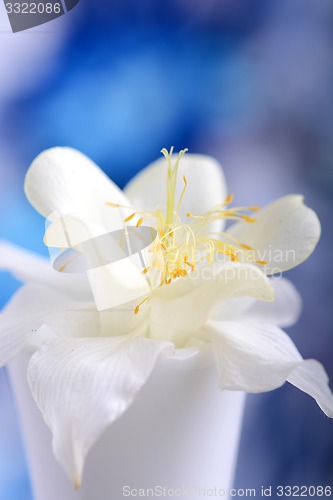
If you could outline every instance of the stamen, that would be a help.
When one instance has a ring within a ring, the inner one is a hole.
[[[255,260],[254,253],[255,249],[246,243],[242,243],[230,234],[222,232],[203,231],[212,222],[220,220],[253,222],[257,220],[246,213],[258,211],[260,207],[255,205],[246,207],[229,207],[234,198],[233,194],[228,194],[223,202],[215,206],[203,215],[198,215],[187,212],[186,217],[192,220],[186,224],[180,220],[179,214],[188,184],[187,176],[183,175],[183,187],[175,210],[175,198],[178,170],[181,159],[188,149],[180,150],[174,162],[174,147],[168,152],[165,148],[161,151],[167,161],[167,200],[166,211],[159,209],[149,212],[111,202],[105,202],[107,206],[129,209],[131,214],[125,218],[125,223],[130,221],[135,217],[139,217],[135,226],[140,227],[146,220],[153,219],[152,227],[156,230],[153,243],[148,251],[151,256],[150,264],[141,271],[144,276],[151,269],[159,271],[152,274],[157,282],[151,286],[167,285],[180,278],[185,277],[197,268],[201,261],[211,265],[219,253],[235,263],[242,260],[263,265],[268,263],[263,260]],[[138,314],[141,305],[147,301],[149,297],[145,297],[134,309],[134,313]]]
[[[149,298],[149,296],[148,296],[140,302],[135,308],[134,310],[134,314],[138,314],[140,309],[141,305],[146,302]]]
[[[178,219],[179,214],[179,210],[185,193],[187,186],[187,180],[185,174],[183,177],[184,185],[177,207],[177,212],[176,210],[177,217]]]
[[[233,201],[234,197],[234,195],[233,194],[229,194],[226,198],[224,202],[224,204],[225,206],[229,204]]]
[[[136,214],[135,211],[134,213],[130,215],[126,218],[125,218],[124,222],[128,222],[134,218]]]
[[[194,215],[188,212],[186,215],[188,218],[198,219],[201,220],[205,220],[205,217],[204,216]]]
[[[254,218],[252,218],[246,215],[242,215],[241,217],[247,222],[252,223],[256,222],[256,219]]]
[[[248,250],[252,251],[253,249],[251,246],[244,244],[241,243],[240,246],[245,249]]]
[[[174,217],[174,212],[175,194],[178,168],[180,160],[188,150],[187,149],[181,150],[178,154],[177,160],[173,166],[171,163],[171,156],[172,158],[174,148],[173,147],[170,149],[170,153],[164,148],[160,151],[165,157],[167,161],[168,168],[167,175],[167,201],[166,224],[172,226]]]
[[[188,265],[191,269],[193,272],[195,269],[195,265],[190,262],[186,259],[185,261],[184,259],[184,263]]]
[[[113,207],[119,207],[122,205],[117,204],[119,203],[105,202],[105,205]]]

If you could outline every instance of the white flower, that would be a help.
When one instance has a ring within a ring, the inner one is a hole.
[[[213,158],[196,155],[170,155],[164,150],[165,157],[152,164],[134,178],[123,192],[83,154],[68,148],[54,148],[43,153],[34,161],[26,176],[25,191],[31,203],[51,223],[44,234],[47,246],[62,248],[54,264],[62,273],[55,271],[47,261],[4,243],[0,247],[0,265],[26,283],[11,300],[1,315],[0,332],[0,364],[5,365],[22,347],[33,349],[28,371],[28,378],[33,396],[53,434],[53,452],[76,486],[80,484],[85,459],[91,447],[107,426],[125,412],[151,373],[159,356],[182,355],[182,361],[206,348],[214,352],[222,389],[254,392],[267,391],[281,386],[286,380],[312,396],[327,415],[333,418],[333,398],[323,366],[313,360],[303,360],[290,338],[280,328],[296,321],[301,309],[299,294],[286,279],[268,279],[266,275],[289,269],[305,260],[312,252],[320,236],[320,224],[314,212],[303,204],[302,197],[297,195],[283,197],[262,210],[257,207],[229,208],[233,197],[227,195],[222,169]],[[126,228],[141,229],[153,226],[152,241],[134,255],[122,255],[122,244],[111,259],[99,239],[109,234],[119,236],[124,230],[124,220]],[[86,274],[69,272],[76,258],[87,257]],[[225,220],[237,221],[230,229],[224,231]]]

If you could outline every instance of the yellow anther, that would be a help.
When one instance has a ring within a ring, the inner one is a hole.
[[[247,222],[252,223],[256,222],[256,219],[248,216],[246,215],[241,215],[241,219],[242,218]]]
[[[105,202],[105,205],[113,207],[119,207],[122,205],[117,204],[119,203]]]
[[[241,243],[240,246],[245,249],[248,250],[252,250],[254,249],[250,246],[246,244]]]
[[[149,296],[148,296],[140,302],[135,308],[134,310],[134,314],[138,314],[138,313],[140,309],[141,305],[149,299]]]
[[[257,263],[261,265],[266,265],[269,263],[266,261],[260,260],[256,260],[256,264]]]
[[[124,220],[124,222],[128,222],[134,218],[136,214],[137,213],[134,213],[130,215]]]
[[[229,194],[226,198],[224,204],[226,205],[230,204],[233,200],[234,199],[234,195],[233,194]]]
[[[190,262],[186,259],[185,261],[184,259],[185,264],[186,264],[190,267],[192,271],[195,270],[195,265]]]
[[[136,226],[140,227],[144,222],[153,219],[151,226],[158,233],[152,233],[153,242],[148,251],[151,259],[148,267],[142,269],[142,275],[148,274],[149,269],[159,271],[149,274],[150,280],[154,281],[151,287],[166,285],[188,275],[198,267],[199,263],[204,262],[208,265],[214,263],[217,254],[223,254],[223,258],[236,262],[240,260],[255,262],[264,265],[268,263],[260,260],[255,261],[254,249],[249,245],[241,242],[231,234],[221,232],[213,233],[211,227],[205,228],[212,222],[225,219],[237,221],[256,222],[254,218],[246,214],[260,210],[259,206],[235,207],[230,206],[234,198],[233,194],[228,194],[223,202],[217,205],[207,212],[201,215],[185,212],[190,221],[182,220],[183,214],[179,215],[188,184],[187,175],[182,175],[183,184],[179,199],[176,200],[177,177],[181,159],[187,150],[181,151],[178,155],[174,155],[173,147],[169,152],[165,149],[162,150],[167,162],[167,189],[166,210],[158,209],[151,212],[140,211],[140,208],[126,206],[109,202],[105,203],[110,206],[128,209],[131,214],[125,219],[125,223],[136,217]],[[147,298],[135,307],[134,313],[138,314],[140,308]]]

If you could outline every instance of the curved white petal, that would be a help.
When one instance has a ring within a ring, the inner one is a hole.
[[[106,310],[98,311],[94,303],[69,303],[64,307],[44,316],[43,322],[55,332],[58,337],[68,337],[72,338],[95,337],[99,336],[108,337],[114,337],[123,335],[127,335],[134,332],[146,333],[147,329],[147,314],[143,310],[141,314],[133,314],[138,301],[133,301],[121,306]]]
[[[35,333],[41,325],[45,323],[46,316],[58,310],[65,310],[76,302],[71,301],[65,296],[45,287],[34,284],[27,284],[18,290],[6,306],[0,316],[0,366],[7,364],[25,344],[29,336],[34,337]]]
[[[302,300],[295,286],[288,280],[284,278],[278,279],[270,279],[269,282],[274,291],[274,301],[268,302],[258,301],[251,297],[243,297],[231,300],[226,303],[222,304],[214,314],[214,319],[224,321],[231,321],[274,324],[281,327],[288,327],[296,323],[300,315],[302,307]]]
[[[201,215],[216,205],[224,202],[227,194],[226,184],[222,168],[215,158],[203,155],[187,154],[180,161],[179,166],[175,200],[177,204],[184,186],[183,177],[185,174],[187,181],[187,188],[180,209],[179,214],[182,220],[186,222],[186,213],[189,212],[195,215]],[[161,157],[136,175],[127,185],[124,190],[132,205],[136,208],[144,210],[153,210],[157,207],[166,207],[167,166],[167,162],[165,158]],[[172,157],[172,162],[176,162],[177,156],[175,153]],[[220,221],[216,226],[216,230],[221,229]]]
[[[256,323],[267,323],[274,324],[280,327],[289,327],[296,323],[301,313],[302,307],[302,300],[300,294],[292,283],[288,280],[284,278],[272,279],[269,281],[274,291],[274,301],[270,302],[254,301],[250,308],[243,315],[242,321]]]
[[[13,274],[19,280],[25,282],[32,282],[44,285],[54,289],[54,290],[73,297],[84,300],[88,300],[92,297],[88,279],[85,274],[63,274],[58,272],[53,269],[50,260],[28,251],[22,249],[6,242],[0,242],[0,271],[7,271]]]
[[[256,267],[250,264],[232,263],[226,263],[219,266],[204,269],[200,277],[195,277],[193,272],[188,278],[182,278],[175,282],[157,289],[151,294],[150,333],[153,338],[160,338],[172,340],[177,346],[182,347],[201,327],[210,317],[217,305],[235,297],[251,296],[261,300],[273,300],[273,292],[268,280],[264,274]]]
[[[319,239],[321,230],[320,223],[315,212],[304,204],[302,195],[289,195],[275,201],[263,209],[255,213],[256,223],[240,222],[231,227],[228,232],[240,242],[253,248],[255,252],[255,259],[269,262],[263,267],[267,274],[276,274],[294,267],[306,260],[314,249]]]
[[[54,212],[51,218],[52,221],[50,225],[46,228],[44,238],[44,244],[49,247],[62,248],[72,248],[88,240],[92,240],[101,235],[105,234],[106,230],[103,226],[97,224],[98,216],[94,221],[95,215],[94,211],[85,216],[81,213],[71,213],[60,215],[60,212]]]
[[[29,283],[18,290],[7,304],[0,315],[0,365],[6,365],[22,347],[26,345],[34,347],[40,345],[42,340],[49,336],[44,334],[51,329],[56,336],[75,338],[85,337],[110,336],[114,337],[135,332],[145,333],[147,329],[147,311],[137,315],[133,313],[138,301],[129,302],[121,306],[99,312],[93,301],[78,301],[47,287],[34,283]],[[41,334],[41,326],[43,326],[43,330]]]
[[[210,322],[205,329],[210,333],[215,351],[221,389],[232,390],[238,390],[250,392],[264,392],[280,387],[287,380],[316,399],[319,405],[328,416],[333,417],[333,396],[328,386],[327,377],[321,365],[308,360],[304,361],[291,339],[279,328],[274,325],[264,324],[250,324],[231,322]]]
[[[76,486],[80,485],[85,459],[92,446],[108,425],[117,419],[124,413],[146,381],[153,369],[159,355],[174,355],[174,347],[170,342],[154,341],[141,337],[125,336],[127,337],[88,339],[58,339],[45,344],[32,356],[28,369],[28,379],[33,396],[45,420],[53,434],[53,448],[56,457]]]
[[[55,147],[42,152],[33,162],[26,175],[25,182],[25,191],[28,199],[37,211],[52,221],[60,216],[69,215],[76,216],[80,219],[108,231],[122,227],[123,223],[123,213],[119,208],[107,206],[105,202],[117,203],[128,206],[128,200],[121,190],[88,158],[83,154],[73,149],[65,147]]]
[[[327,374],[322,365],[317,360],[309,359],[311,360],[306,360],[294,370],[289,376],[287,380],[292,384],[315,399],[322,410],[328,417],[333,418],[333,396],[329,386],[329,382]]]

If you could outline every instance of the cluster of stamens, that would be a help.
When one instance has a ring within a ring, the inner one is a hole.
[[[237,262],[241,258],[264,265],[268,262],[255,260],[253,256],[254,249],[248,245],[239,241],[228,233],[221,232],[215,233],[207,231],[207,227],[214,221],[221,220],[244,221],[248,223],[255,223],[257,219],[243,212],[255,212],[261,208],[257,206],[245,207],[228,207],[233,200],[233,195],[228,195],[223,202],[202,215],[186,213],[187,223],[183,222],[178,214],[187,188],[187,177],[183,176],[184,185],[176,207],[175,206],[175,197],[178,168],[180,160],[187,150],[180,151],[174,166],[171,161],[173,152],[173,147],[169,152],[165,149],[161,150],[167,161],[167,204],[165,213],[160,209],[151,212],[135,211],[123,220],[126,224],[137,217],[136,226],[140,227],[145,221],[151,221],[150,225],[156,229],[157,236],[150,249],[151,257],[150,265],[142,269],[142,274],[149,274],[150,280],[157,275],[157,282],[153,282],[153,287],[167,285],[173,281],[186,276],[193,271],[203,262],[211,265],[219,256]],[[134,311],[137,315],[142,304],[150,297],[146,297],[141,303],[137,305]],[[129,208],[122,205],[107,202],[106,204],[113,207]]]

